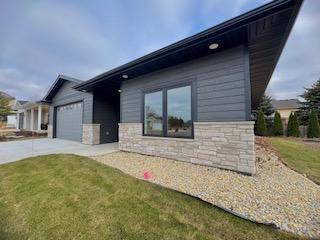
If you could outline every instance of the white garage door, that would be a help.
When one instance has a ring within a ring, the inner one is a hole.
[[[57,107],[57,109],[56,114],[57,112],[56,121],[56,137],[59,138],[69,140],[78,141],[82,142],[82,121],[83,107],[82,102],[76,102],[78,103],[74,103]]]

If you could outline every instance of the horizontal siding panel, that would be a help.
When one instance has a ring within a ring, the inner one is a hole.
[[[53,112],[54,107],[55,107],[81,101],[83,102],[83,123],[92,123],[93,115],[93,94],[89,93],[80,92],[72,88],[72,87],[76,85],[78,83],[67,81],[63,83],[63,84],[55,95],[52,100],[51,107],[52,108],[51,112],[49,119],[49,123],[53,125]]]
[[[215,117],[215,121],[220,120],[222,120],[229,121],[227,120],[243,121],[245,117],[245,112],[243,111],[223,111],[219,112],[211,112],[203,113],[198,116],[198,121],[211,121],[213,115]]]
[[[125,123],[135,123],[140,122],[140,118],[138,119],[137,120],[137,116],[127,116],[125,117],[121,117],[123,118],[122,122]]]
[[[239,120],[245,120],[245,86],[244,82],[245,77],[244,68],[244,48],[241,46],[235,48],[220,52],[211,56],[205,57],[172,67],[164,69],[132,79],[122,82],[121,90],[121,122],[141,122],[142,108],[142,93],[146,91],[161,89],[167,87],[172,87],[178,84],[196,82],[196,86],[197,116],[199,120],[216,121],[224,119],[228,120],[232,119]]]
[[[215,74],[210,75],[206,75],[206,77],[200,78],[199,76],[198,79],[198,86],[206,86],[214,84],[220,84],[234,81],[240,79],[244,79],[244,73],[243,66],[240,67],[242,68],[236,69],[230,69],[224,72],[224,74],[223,75],[223,71],[218,75],[213,75]]]
[[[121,96],[122,101],[127,104],[128,103],[135,102],[139,101],[139,103],[141,99],[138,98],[141,98],[141,93],[142,92],[138,91],[136,93],[125,96]]]
[[[219,91],[213,91],[209,93],[206,93],[198,94],[198,100],[203,99],[210,99],[222,97],[226,97],[238,95],[244,95],[245,93],[245,92],[244,88],[233,88],[235,89],[231,89]]]
[[[243,88],[244,86],[244,80],[242,79],[240,80],[238,80],[222,84],[213,84],[208,86],[198,87],[197,90],[198,94],[206,93],[211,92],[223,90],[225,90],[237,88]]]
[[[139,96],[139,100],[130,102],[123,102],[123,108],[125,109],[129,109],[136,108],[136,107],[141,105],[142,100]]]
[[[54,98],[54,101],[57,102],[63,102],[67,99],[78,98],[78,99],[82,97],[83,99],[83,95],[80,91],[80,93],[78,92],[74,93],[70,92],[71,93],[66,92],[66,94],[69,94],[64,96],[59,96],[59,98]]]
[[[226,75],[227,72],[231,69],[236,69],[243,70],[243,60],[241,61],[232,61],[226,62],[223,64],[221,64],[221,67],[215,68],[211,67],[213,68],[206,69],[206,71],[203,71],[199,72],[198,77],[200,78],[204,78],[209,75],[210,76],[217,76]]]
[[[240,103],[245,104],[244,100],[245,96],[244,95],[240,95],[238,96],[234,96],[218,98],[214,98],[198,100],[198,107],[205,106],[219,105],[224,104],[235,104]]]
[[[203,106],[199,106],[198,109],[198,113],[215,112],[221,111],[219,112],[226,111],[241,111],[245,110],[243,103],[238,103],[236,104],[229,104],[219,105]]]
[[[128,108],[130,109],[126,108],[128,109],[124,109],[126,115],[136,115],[136,108]]]

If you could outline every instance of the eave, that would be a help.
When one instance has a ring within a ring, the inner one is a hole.
[[[126,80],[121,75],[129,75],[129,80],[145,74],[192,60],[198,58],[212,54],[240,45],[244,45],[248,46],[249,53],[251,92],[251,102],[252,108],[256,107],[266,88],[291,30],[303,0],[276,0],[262,6],[216,26],[151,53],[99,75],[74,87],[75,89],[85,91],[92,91],[96,88],[112,87],[119,88],[122,81]],[[207,47],[212,43],[219,43],[219,48],[212,51]]]

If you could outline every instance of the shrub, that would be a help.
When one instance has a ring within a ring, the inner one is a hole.
[[[287,132],[287,136],[299,137],[300,134],[299,129],[299,125],[297,115],[296,113],[291,112],[290,116],[289,117]]]
[[[259,111],[256,123],[256,135],[261,136],[266,136],[267,132],[266,124],[264,114],[262,111]]]
[[[273,135],[276,136],[282,136],[283,134],[283,127],[280,114],[281,113],[275,112],[273,124]]]
[[[319,138],[320,136],[320,130],[319,121],[316,113],[313,109],[310,113],[309,118],[308,132],[307,133],[308,138]]]
[[[294,125],[294,134],[295,134],[294,136],[298,137],[300,136],[299,125],[300,125],[299,122],[297,113],[295,112],[293,116],[294,116],[293,127]]]
[[[293,119],[292,121],[293,115],[292,111],[289,116],[287,127],[287,136],[291,136],[292,131],[293,127],[292,124],[293,126]]]

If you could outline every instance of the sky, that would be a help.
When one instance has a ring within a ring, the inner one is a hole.
[[[28,1],[18,0],[0,0],[0,90],[5,92],[19,99],[28,100],[40,100],[59,74],[63,74],[83,80],[87,80],[106,71],[139,57],[232,18],[268,2],[268,0],[166,0],[97,0],[93,1],[77,0],[72,1],[64,0],[41,1],[33,0]],[[267,93],[277,99],[295,98],[320,77],[320,4],[320,0],[305,0],[297,20],[281,56],[267,89]]]

